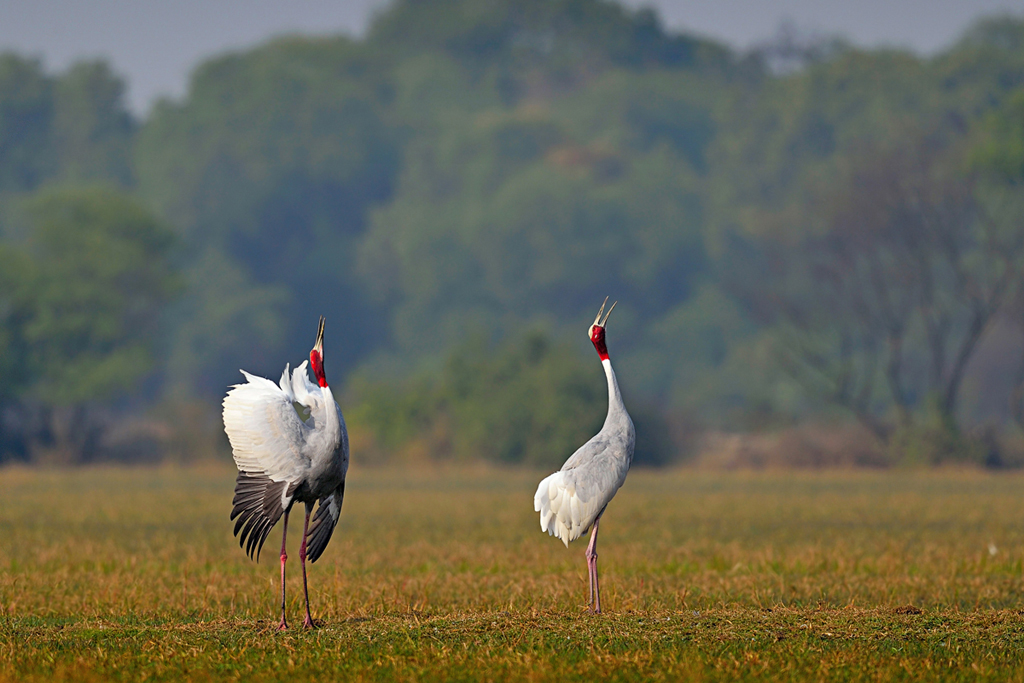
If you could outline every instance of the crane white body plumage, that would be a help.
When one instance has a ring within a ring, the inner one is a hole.
[[[561,469],[541,481],[535,495],[535,511],[540,512],[540,529],[562,540],[565,546],[585,534],[624,482],[632,460],[635,442],[635,431],[631,420],[623,404],[614,371],[609,360],[603,360],[609,391],[609,411],[602,429],[571,456]]]
[[[329,497],[345,479],[348,465],[348,439],[344,419],[329,387],[319,387],[309,381],[307,371],[308,361],[304,361],[292,372],[287,364],[278,385],[268,379],[241,371],[248,382],[232,386],[224,400],[223,418],[235,462],[240,472],[265,475],[273,482],[284,482],[289,485],[282,488],[281,508],[286,510],[292,502],[293,495],[301,487],[307,489],[310,498]],[[295,409],[296,403],[308,410],[310,416],[304,421]],[[339,514],[332,514],[332,519],[336,522]]]

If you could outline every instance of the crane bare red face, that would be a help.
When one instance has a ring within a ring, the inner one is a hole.
[[[589,336],[597,351],[602,362],[609,359],[605,339],[605,327],[609,318],[618,301],[612,303],[612,305],[605,314],[605,307],[607,303],[608,297],[606,297],[592,325],[589,330]]]
[[[590,329],[590,338],[602,361],[607,360],[609,358],[605,340],[605,328],[594,324]]]
[[[323,339],[325,320],[322,315],[320,318],[316,340],[313,348],[310,353],[310,364],[317,379],[319,386],[323,388],[328,386],[324,373],[323,352]]]
[[[310,353],[310,364],[316,377],[320,387],[328,387],[324,372],[323,358],[321,352],[314,348]]]

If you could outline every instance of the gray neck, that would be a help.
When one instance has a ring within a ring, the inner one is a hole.
[[[616,376],[609,359],[604,359],[602,363],[606,375],[608,386],[608,395],[609,401],[608,408],[608,412],[605,423],[606,428],[620,421],[622,416],[627,415],[625,407],[623,403]]]

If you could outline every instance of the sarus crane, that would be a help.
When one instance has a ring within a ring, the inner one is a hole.
[[[306,360],[291,373],[287,364],[278,383],[241,371],[248,382],[231,387],[223,403],[223,421],[238,469],[231,520],[235,520],[234,532],[249,557],[257,559],[269,532],[283,515],[284,519],[281,550],[281,629],[287,628],[285,594],[286,537],[289,513],[296,501],[305,505],[305,520],[299,554],[302,570],[305,601],[305,627],[314,627],[310,611],[305,559],[316,562],[328,544],[339,518],[343,500],[349,457],[348,435],[343,417],[325,378],[323,345],[324,319],[321,315],[316,339],[308,360],[319,386],[308,381]],[[318,506],[310,525],[315,502]]]
[[[604,314],[607,296],[588,334],[602,362],[608,385],[608,412],[602,429],[571,456],[560,470],[541,481],[535,495],[535,511],[540,512],[540,529],[560,538],[566,546],[591,529],[590,541],[586,551],[590,588],[590,610],[595,613],[601,612],[596,549],[599,521],[606,507],[625,480],[633,457],[635,442],[634,425],[624,406],[606,346],[605,325],[616,303]]]

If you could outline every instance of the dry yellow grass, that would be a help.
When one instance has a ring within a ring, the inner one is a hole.
[[[0,470],[0,680],[199,679],[267,680],[324,674],[355,679],[569,679],[585,677],[804,680],[1021,679],[1024,620],[1020,613],[1024,554],[1024,477],[968,472],[910,473],[724,473],[634,471],[605,514],[599,547],[604,606],[609,615],[585,615],[586,574],[581,541],[567,549],[540,532],[531,498],[540,473],[492,470],[435,472],[362,469],[353,466],[341,523],[323,559],[310,569],[312,609],[323,629],[276,635],[278,530],[270,536],[259,565],[248,561],[231,536],[229,512],[234,475],[226,468],[162,469]],[[301,622],[301,584],[297,561],[291,560],[289,585],[291,621]],[[297,542],[301,521],[294,515],[291,539]]]

